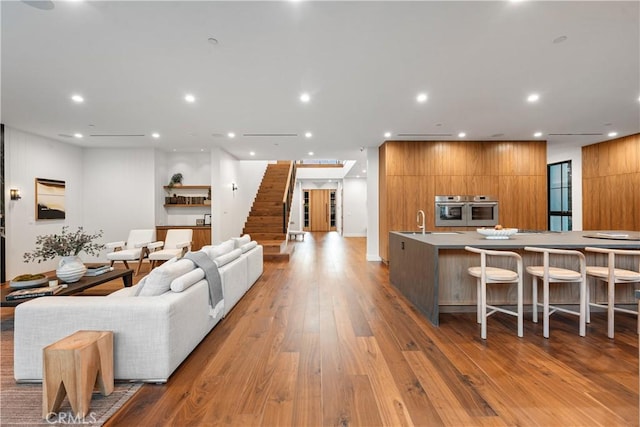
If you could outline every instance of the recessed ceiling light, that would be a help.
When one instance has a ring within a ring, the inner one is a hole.
[[[200,151],[203,152],[206,150],[203,148],[201,148]]]
[[[186,94],[184,98],[186,102],[192,103],[195,102],[195,96],[191,94]]]
[[[158,138],[160,137],[160,134],[156,132],[155,132],[151,134],[152,137],[157,139]]]
[[[306,132],[305,135],[306,138],[310,138],[312,137],[312,133],[310,132]]]
[[[308,153],[309,156],[313,156],[314,154],[315,153],[311,151],[309,152]]]
[[[300,101],[305,102],[303,103],[308,103],[310,100],[311,99],[310,94],[309,94],[305,92],[300,95]]]
[[[535,93],[531,93],[527,98],[527,101],[530,102],[536,102],[540,99],[539,94]]]
[[[366,169],[364,169],[363,168],[362,173],[366,173]]]
[[[172,151],[175,152],[178,150],[175,148],[173,148]]]
[[[252,152],[249,152],[250,157],[251,156],[255,156],[256,153],[254,151],[250,151]]]
[[[80,133],[74,133],[73,137],[74,136],[76,138],[83,138],[83,135]]]
[[[230,132],[226,135],[230,138],[235,138],[235,136],[236,136],[234,132]]]
[[[426,93],[421,93],[417,95],[416,99],[419,103],[423,103],[427,101],[428,97]]]
[[[464,138],[466,135],[466,133],[464,132],[460,132],[458,135],[459,138]]]
[[[356,175],[356,178],[360,178],[360,175]]]
[[[608,137],[614,137],[618,135],[618,133],[614,131],[613,132],[609,132],[608,135]]]
[[[534,135],[534,137],[540,137],[544,134],[541,132],[535,132]]]
[[[391,132],[385,132],[384,135],[385,138],[390,138],[391,136]]]
[[[84,102],[84,98],[81,95],[75,94],[71,96],[71,98],[74,102],[79,103],[80,103]]]

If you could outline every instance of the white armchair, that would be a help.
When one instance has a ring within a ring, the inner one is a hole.
[[[153,269],[158,261],[166,261],[174,257],[180,258],[191,249],[193,230],[191,229],[168,229],[164,242],[159,242],[151,245],[149,247],[157,250],[150,252],[149,257],[151,264],[151,268]]]
[[[111,252],[107,253],[107,257],[112,267],[117,260],[123,262],[126,268],[129,268],[128,261],[136,261],[138,264],[135,274],[138,275],[143,260],[149,256],[149,246],[155,239],[155,229],[136,229],[130,231],[127,241],[122,241],[110,242],[105,244],[106,248],[114,250]]]

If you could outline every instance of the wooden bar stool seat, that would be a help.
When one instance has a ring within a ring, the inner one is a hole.
[[[85,417],[88,413],[93,390],[96,384],[102,394],[106,396],[112,393],[114,388],[113,361],[113,333],[109,331],[79,331],[44,348],[43,353],[43,416],[46,420],[58,410],[66,393],[73,411],[79,417]]]
[[[486,340],[487,317],[497,312],[500,312],[517,317],[518,329],[518,336],[523,337],[523,265],[521,256],[515,252],[505,251],[486,250],[467,246],[464,250],[480,254],[481,258],[480,266],[473,266],[468,268],[468,272],[471,276],[476,277],[477,289],[477,322],[481,324],[481,338]],[[516,311],[512,310],[487,303],[487,285],[492,284],[517,284],[517,296]],[[516,271],[499,267],[487,266],[487,257],[508,257],[516,260]]]

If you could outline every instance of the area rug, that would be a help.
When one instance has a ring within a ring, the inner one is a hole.
[[[93,394],[88,415],[84,417],[75,417],[66,396],[59,411],[59,412],[48,420],[42,419],[42,384],[17,384],[13,377],[13,335],[14,327],[12,318],[0,321],[0,426],[43,426],[76,424],[86,426],[101,426],[141,388],[141,383],[116,383],[113,393],[108,396],[103,396],[98,392]]]

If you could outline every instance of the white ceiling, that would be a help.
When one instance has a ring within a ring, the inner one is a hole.
[[[461,130],[468,140],[530,140],[538,130],[550,144],[600,142],[613,130],[622,136],[640,132],[640,10],[638,1],[494,2],[381,1],[377,2],[225,2],[203,1],[46,2],[5,1],[1,2],[1,121],[6,125],[54,139],[88,147],[154,147],[194,151],[219,146],[239,159],[306,159],[312,150],[316,159],[358,160],[353,173],[360,173],[366,157],[362,147],[378,147],[385,139],[455,140]],[[69,99],[73,93],[83,94],[86,101],[78,106]],[[535,91],[541,96],[537,103],[527,103],[526,96]],[[302,92],[310,92],[312,101],[304,105],[298,98]],[[419,91],[429,94],[426,104],[415,102]],[[187,92],[196,95],[196,102],[188,105],[183,98]],[[292,134],[298,136],[244,136],[248,134]],[[403,134],[433,134],[437,136],[399,136]],[[230,130],[238,135],[233,140],[225,136]],[[71,137],[76,132],[84,134],[82,140]],[[152,131],[161,133],[160,139],[151,138]],[[313,132],[313,138],[304,138],[305,131]],[[142,135],[111,137],[90,135]],[[555,136],[550,134],[593,134]]]

